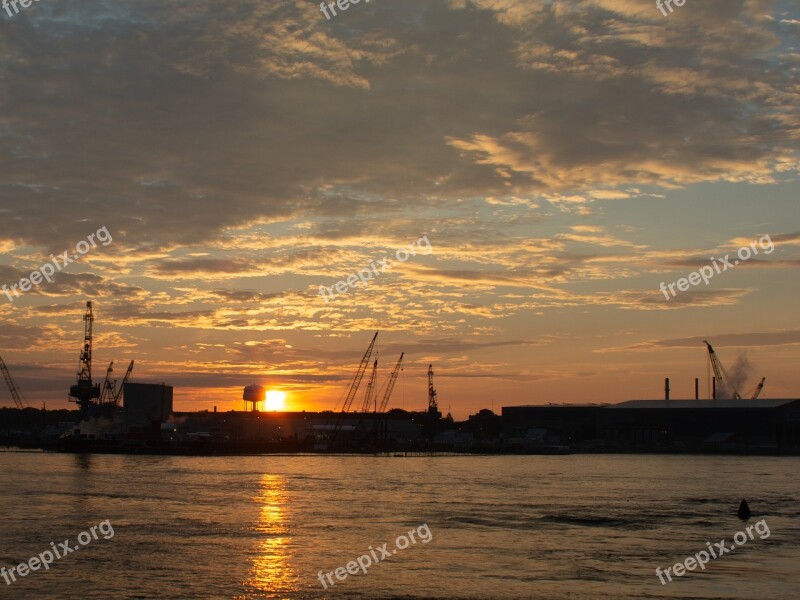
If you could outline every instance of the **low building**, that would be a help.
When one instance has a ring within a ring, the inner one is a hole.
[[[421,430],[408,414],[374,413],[349,413],[345,415],[332,412],[277,412],[241,411],[215,412],[203,411],[174,413],[162,429],[162,438],[166,441],[194,441],[205,440],[216,443],[233,444],[307,443],[312,446],[333,441],[356,444],[382,442],[403,442],[420,440]]]
[[[541,442],[560,444],[573,444],[598,439],[598,413],[605,405],[590,404],[574,405],[560,404],[562,405],[551,404],[539,406],[515,406],[502,408],[503,438],[523,440],[534,436]]]
[[[800,446],[800,400],[784,399],[766,399],[748,400],[635,400],[609,406],[601,412],[598,425],[606,444],[618,446],[674,446],[690,448],[719,449],[754,448],[794,448]]]
[[[504,434],[506,438],[525,438],[534,430],[541,439],[541,430],[545,430],[544,440],[553,443],[565,443],[576,446],[602,445],[608,449],[675,449],[715,451],[746,449],[792,449],[800,447],[800,399],[776,399],[772,400],[636,400],[610,405],[559,405],[503,407]]]

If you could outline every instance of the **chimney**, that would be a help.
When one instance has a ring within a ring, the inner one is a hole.
[[[664,387],[665,395],[665,400],[668,401],[670,400],[670,382],[669,378],[665,378],[665,389]]]

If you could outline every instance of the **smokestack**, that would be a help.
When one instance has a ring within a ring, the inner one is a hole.
[[[695,378],[695,400],[699,400],[699,378]]]
[[[665,378],[665,390],[664,388],[665,394],[665,400],[668,401],[670,400],[670,380],[669,378]]]

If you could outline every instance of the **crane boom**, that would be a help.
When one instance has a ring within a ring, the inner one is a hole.
[[[385,391],[383,395],[379,411],[377,412],[383,413],[387,407],[391,395],[398,377],[403,359],[405,353],[401,353],[400,357],[393,370],[386,385]]]
[[[732,390],[734,399],[742,399],[742,397],[731,382],[721,362],[709,342],[704,340],[707,347],[710,361],[717,381],[721,383],[723,382]]]
[[[113,361],[109,364],[101,391],[99,402],[102,405],[106,400],[109,396],[113,399],[115,395],[114,383],[110,379],[111,375],[113,371],[113,362]]]
[[[761,393],[764,387],[766,377],[763,377],[757,387],[752,397],[753,400],[757,399]]]
[[[370,358],[379,332],[376,332],[358,368],[350,387],[341,412],[345,413],[349,411],[358,389],[362,380]]]
[[[4,361],[0,358],[0,369],[2,372],[10,392],[15,404],[16,408],[21,409],[25,408],[25,404],[15,383]]]
[[[370,377],[367,386],[361,412],[365,413],[369,412],[370,406],[373,402],[373,397],[375,393],[378,361],[377,358],[374,362]]]
[[[118,406],[119,401],[123,394],[125,385],[128,381],[134,366],[134,361],[132,360],[129,365],[120,387],[116,391],[113,397],[113,403]]]

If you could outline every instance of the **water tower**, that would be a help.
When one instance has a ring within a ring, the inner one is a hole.
[[[253,384],[255,385],[250,385],[244,388],[243,397],[245,403],[246,411],[248,408],[246,403],[253,403],[249,410],[258,411],[258,403],[264,403],[266,398],[266,390],[262,385]]]

